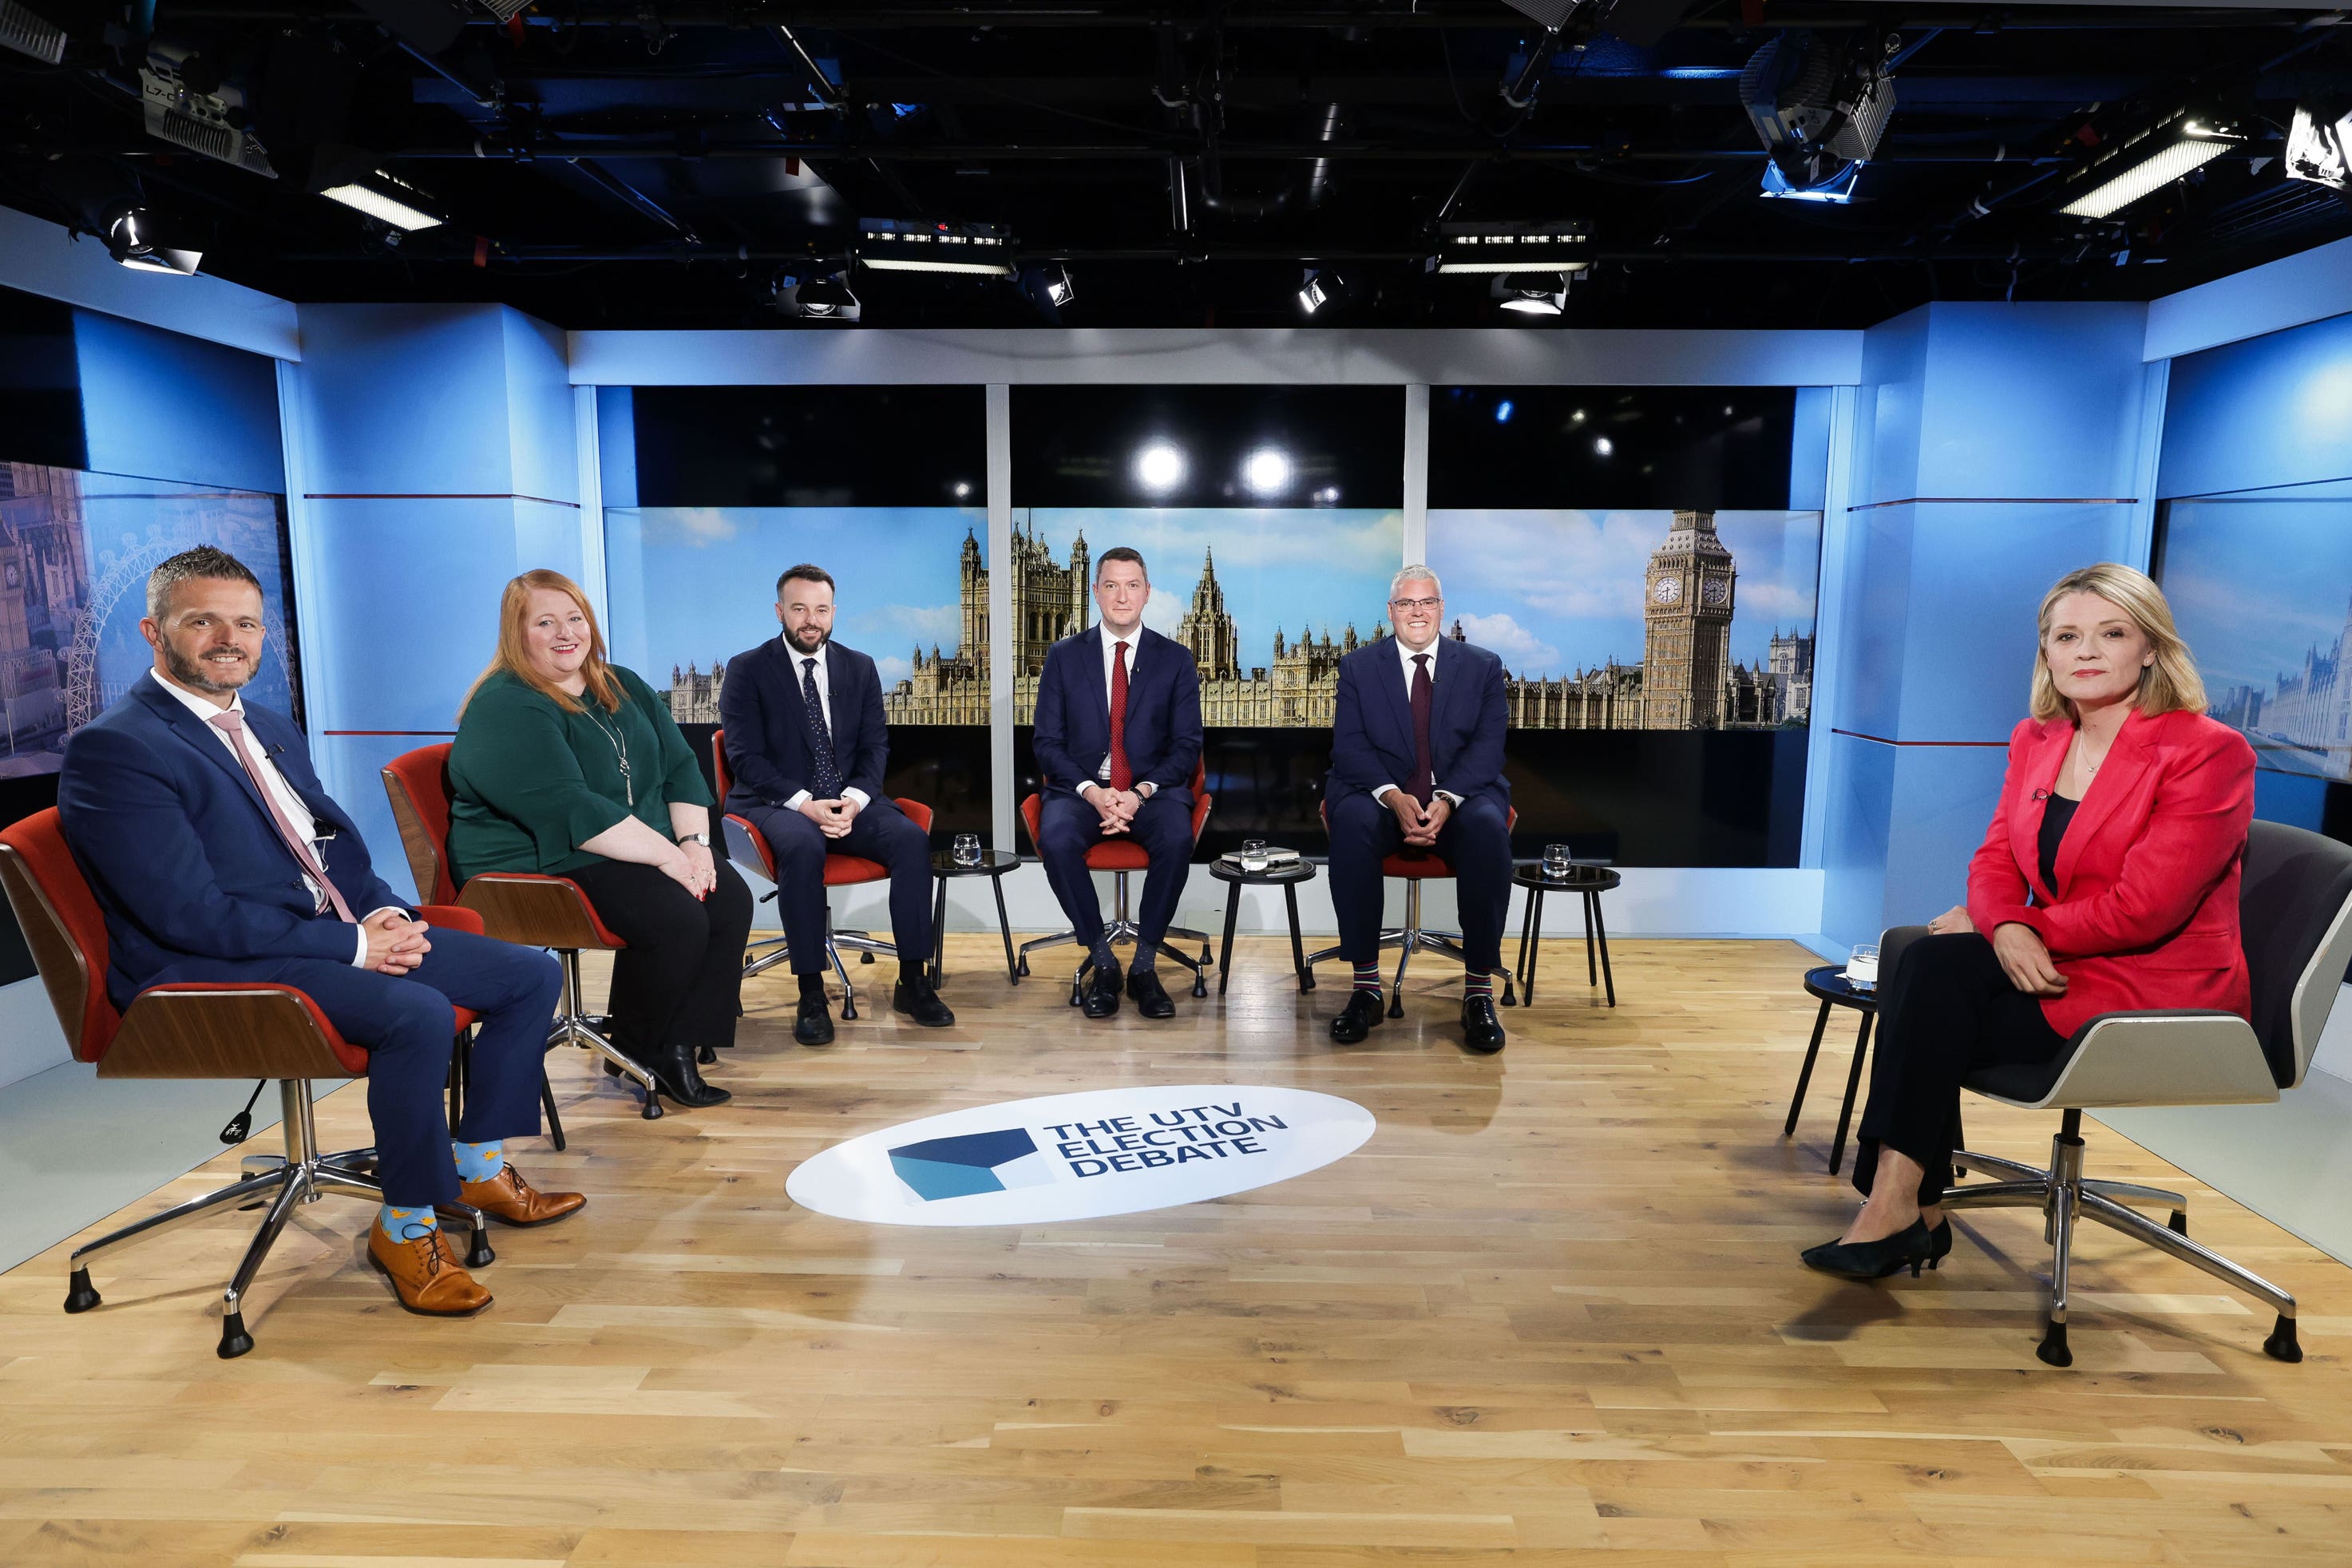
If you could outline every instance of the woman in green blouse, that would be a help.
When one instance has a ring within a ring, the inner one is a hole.
[[[753,904],[733,868],[715,862],[709,845],[711,795],[688,747],[661,699],[635,673],[606,662],[601,634],[579,588],[562,574],[538,569],[513,578],[502,595],[498,654],[467,698],[450,757],[451,814],[448,849],[458,883],[483,871],[520,871],[564,876],[579,885],[602,921],[628,945],[615,953],[610,1001],[616,1047],[652,1071],[662,1091],[685,1107],[712,1106],[731,1097],[701,1080],[697,1059],[703,1048],[733,1045],[743,955]]]

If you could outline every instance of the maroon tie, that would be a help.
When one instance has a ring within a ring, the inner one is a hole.
[[[1433,797],[1433,769],[1431,737],[1433,689],[1428,668],[1431,657],[1427,654],[1412,655],[1414,667],[1410,696],[1414,734],[1415,769],[1408,791],[1425,808]]]
[[[238,759],[261,798],[281,838],[307,875],[320,887],[340,920],[356,923],[354,915],[313,854],[310,843],[295,830],[279,807],[249,747],[243,713],[230,709],[212,717],[208,722],[228,734]]]
[[[1110,702],[1109,784],[1114,791],[1124,792],[1132,788],[1134,779],[1125,745],[1125,733],[1129,691],[1129,675],[1127,666],[1128,642],[1121,640],[1115,643]]]

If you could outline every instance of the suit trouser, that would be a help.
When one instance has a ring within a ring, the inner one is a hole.
[[[893,939],[903,964],[927,962],[932,945],[929,837],[889,800],[876,797],[856,814],[846,836],[829,840],[815,824],[797,810],[768,806],[736,812],[757,828],[776,858],[778,899],[793,974],[821,974],[826,966],[826,899],[823,878],[826,856],[838,854],[864,858],[884,865],[889,873],[888,903]]]
[[[469,1142],[488,1142],[541,1132],[541,1059],[563,980],[562,967],[551,954],[459,931],[435,927],[428,935],[433,948],[407,975],[394,976],[326,959],[193,960],[171,966],[148,982],[244,982],[293,985],[312,998],[346,1041],[368,1048],[367,1103],[375,1135],[378,1176],[390,1205],[412,1208],[457,1202],[459,1193],[443,1096],[453,1052],[453,1003],[480,1014],[457,1138]]]
[[[608,859],[565,873],[585,891],[599,919],[629,945],[614,953],[609,1003],[615,1045],[638,1060],[665,1064],[705,1047],[732,1047],[739,1018],[743,956],[753,910],[750,891],[731,865],[720,862],[708,899],[698,899],[667,875],[650,865]]]
[[[1917,1200],[1924,1206],[1935,1204],[1954,1179],[1949,1157],[1961,1144],[1960,1079],[1974,1068],[1997,1065],[2047,1063],[2063,1048],[2067,1041],[2048,1024],[2038,999],[2015,988],[1984,934],[1960,932],[1918,938],[1907,947],[1879,997],[1879,1028],[1872,1062],[1870,1089],[1859,1131],[1853,1184],[1865,1195],[1872,1190],[1880,1144],[1890,1145],[1924,1167]]]
[[[1481,795],[1454,809],[1435,839],[1434,851],[1454,869],[1466,969],[1472,973],[1491,973],[1501,970],[1500,947],[1513,880],[1507,808]],[[1334,801],[1328,808],[1328,873],[1338,921],[1341,956],[1355,964],[1377,961],[1384,892],[1381,860],[1404,847],[1402,830],[1392,810],[1369,795],[1357,793]]]
[[[1146,852],[1149,862],[1142,896],[1136,912],[1138,957],[1152,954],[1164,939],[1188,877],[1193,844],[1192,792],[1181,788],[1157,791],[1142,804],[1126,836]],[[1108,841],[1100,827],[1101,815],[1076,794],[1063,790],[1045,795],[1041,804],[1038,847],[1051,886],[1080,943],[1091,950],[1100,944],[1104,927],[1097,889],[1084,858],[1090,847]]]

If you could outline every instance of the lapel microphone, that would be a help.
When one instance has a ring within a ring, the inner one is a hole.
[[[2036,789],[2032,795],[2032,799],[2037,802],[2047,801],[2052,795],[2052,792],[2046,789]]]

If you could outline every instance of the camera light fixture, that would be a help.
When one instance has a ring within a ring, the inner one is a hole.
[[[1436,249],[1429,267],[1439,274],[1576,273],[1591,266],[1591,226],[1581,220],[1559,220],[1540,223],[1465,223],[1438,225]]]
[[[320,195],[407,233],[440,226],[446,221],[430,209],[427,199],[412,185],[379,169],[372,169],[358,177],[326,187]]]
[[[2298,104],[2285,145],[2284,174],[2289,178],[2344,190],[2347,183],[2347,166],[2352,164],[2352,112],[2340,112],[2335,105]]]
[[[887,219],[862,219],[854,252],[859,265],[875,270],[1010,278],[1017,273],[1013,237],[992,225],[904,222]]]
[[[1042,268],[1039,279],[1040,289],[1047,303],[1057,309],[1070,303],[1075,298],[1075,287],[1066,267],[1058,263],[1050,263]]]
[[[1779,162],[1767,163],[1759,195],[1764,197],[1845,205],[1853,200],[1863,163],[1854,160],[1811,186],[1791,184]]]
[[[1562,315],[1570,282],[1569,275],[1557,274],[1547,276],[1514,275],[1498,277],[1493,286],[1503,310],[1528,317],[1554,318]],[[1510,406],[1507,401],[1497,409],[1497,420],[1507,421]]]
[[[2069,178],[2072,197],[2057,209],[2062,215],[2103,220],[2221,156],[2244,146],[2247,140],[2233,122],[2189,107],[2179,110],[2157,124],[2122,140]]]
[[[134,270],[188,277],[197,271],[202,253],[159,244],[155,223],[148,207],[134,202],[121,200],[110,208],[104,218],[100,237],[114,261]]]
[[[0,0],[0,47],[54,66],[62,62],[68,33],[16,0]]]

